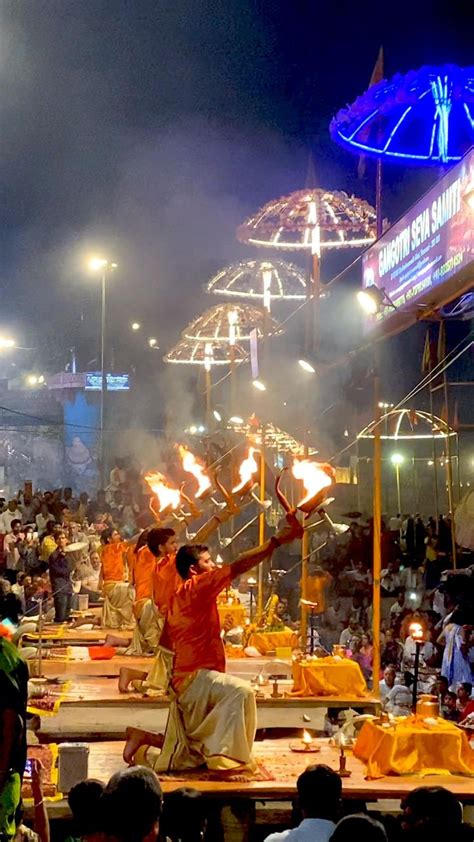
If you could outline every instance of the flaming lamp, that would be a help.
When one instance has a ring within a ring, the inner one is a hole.
[[[313,753],[318,752],[320,749],[315,743],[312,737],[308,731],[304,728],[302,737],[300,741],[296,743],[290,743],[290,749],[292,752]]]
[[[420,622],[416,621],[410,624],[409,629],[410,636],[415,643],[414,679],[412,694],[412,704],[413,712],[417,711],[416,710],[418,685],[420,656],[422,646],[424,645],[425,639],[424,627]]]

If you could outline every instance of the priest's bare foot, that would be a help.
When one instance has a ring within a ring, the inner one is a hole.
[[[163,745],[164,739],[164,735],[132,727],[126,728],[126,741],[123,753],[123,759],[128,765],[133,765],[135,754],[141,746],[152,746],[161,749]]]
[[[118,686],[119,692],[124,693],[128,692],[131,682],[135,680],[139,681],[143,681],[147,678],[147,673],[134,669],[126,667],[121,667],[119,674],[119,679]]]
[[[123,647],[127,648],[130,642],[128,638],[122,638],[116,635],[111,634],[107,634],[105,638],[104,645],[108,646],[117,647]]]

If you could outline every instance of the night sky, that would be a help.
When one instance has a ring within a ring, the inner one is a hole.
[[[145,334],[157,336],[163,353],[176,340],[185,322],[214,302],[202,295],[202,286],[212,273],[230,261],[256,253],[235,242],[235,227],[250,213],[271,198],[304,186],[311,150],[319,185],[352,191],[373,200],[373,167],[362,182],[356,178],[357,159],[330,143],[328,121],[337,110],[366,89],[381,43],[384,47],[386,76],[430,63],[473,64],[473,6],[465,1],[381,3],[221,0],[4,0],[0,3],[1,211],[0,237],[4,327],[10,327],[50,372],[65,367],[68,346],[77,345],[83,367],[97,354],[98,290],[85,268],[85,257],[96,249],[120,263],[110,296],[110,328],[118,364],[160,369],[159,354],[143,354],[140,339],[130,334],[129,325],[134,317],[143,322]],[[433,180],[433,173],[386,169],[385,213],[393,219],[402,213]],[[414,338],[401,343],[408,353],[402,363],[409,377]]]

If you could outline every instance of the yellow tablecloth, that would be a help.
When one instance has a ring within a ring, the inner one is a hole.
[[[238,626],[242,626],[245,624],[246,614],[244,606],[240,604],[236,605],[235,604],[223,604],[218,604],[218,610],[221,626],[226,617],[230,615],[232,618],[234,627]]]
[[[366,779],[375,779],[391,774],[453,774],[474,775],[474,752],[470,747],[466,734],[449,721],[439,719],[432,726],[413,716],[397,721],[396,725],[386,728],[369,721],[364,724],[354,747],[354,755],[368,764]]]
[[[305,661],[295,661],[293,665],[293,684],[292,695],[299,696],[337,696],[364,697],[367,693],[367,686],[358,663],[346,658],[338,659],[330,657],[309,659]]]
[[[282,648],[296,648],[298,645],[298,638],[294,631],[287,629],[286,630],[270,632],[255,632],[250,635],[247,645],[255,647],[262,655],[266,655],[270,651]]]

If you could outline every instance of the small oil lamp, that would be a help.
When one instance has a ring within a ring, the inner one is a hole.
[[[304,728],[302,737],[300,741],[296,743],[290,744],[290,750],[294,752],[307,753],[314,753],[320,750],[318,746],[315,743],[310,733]]]

